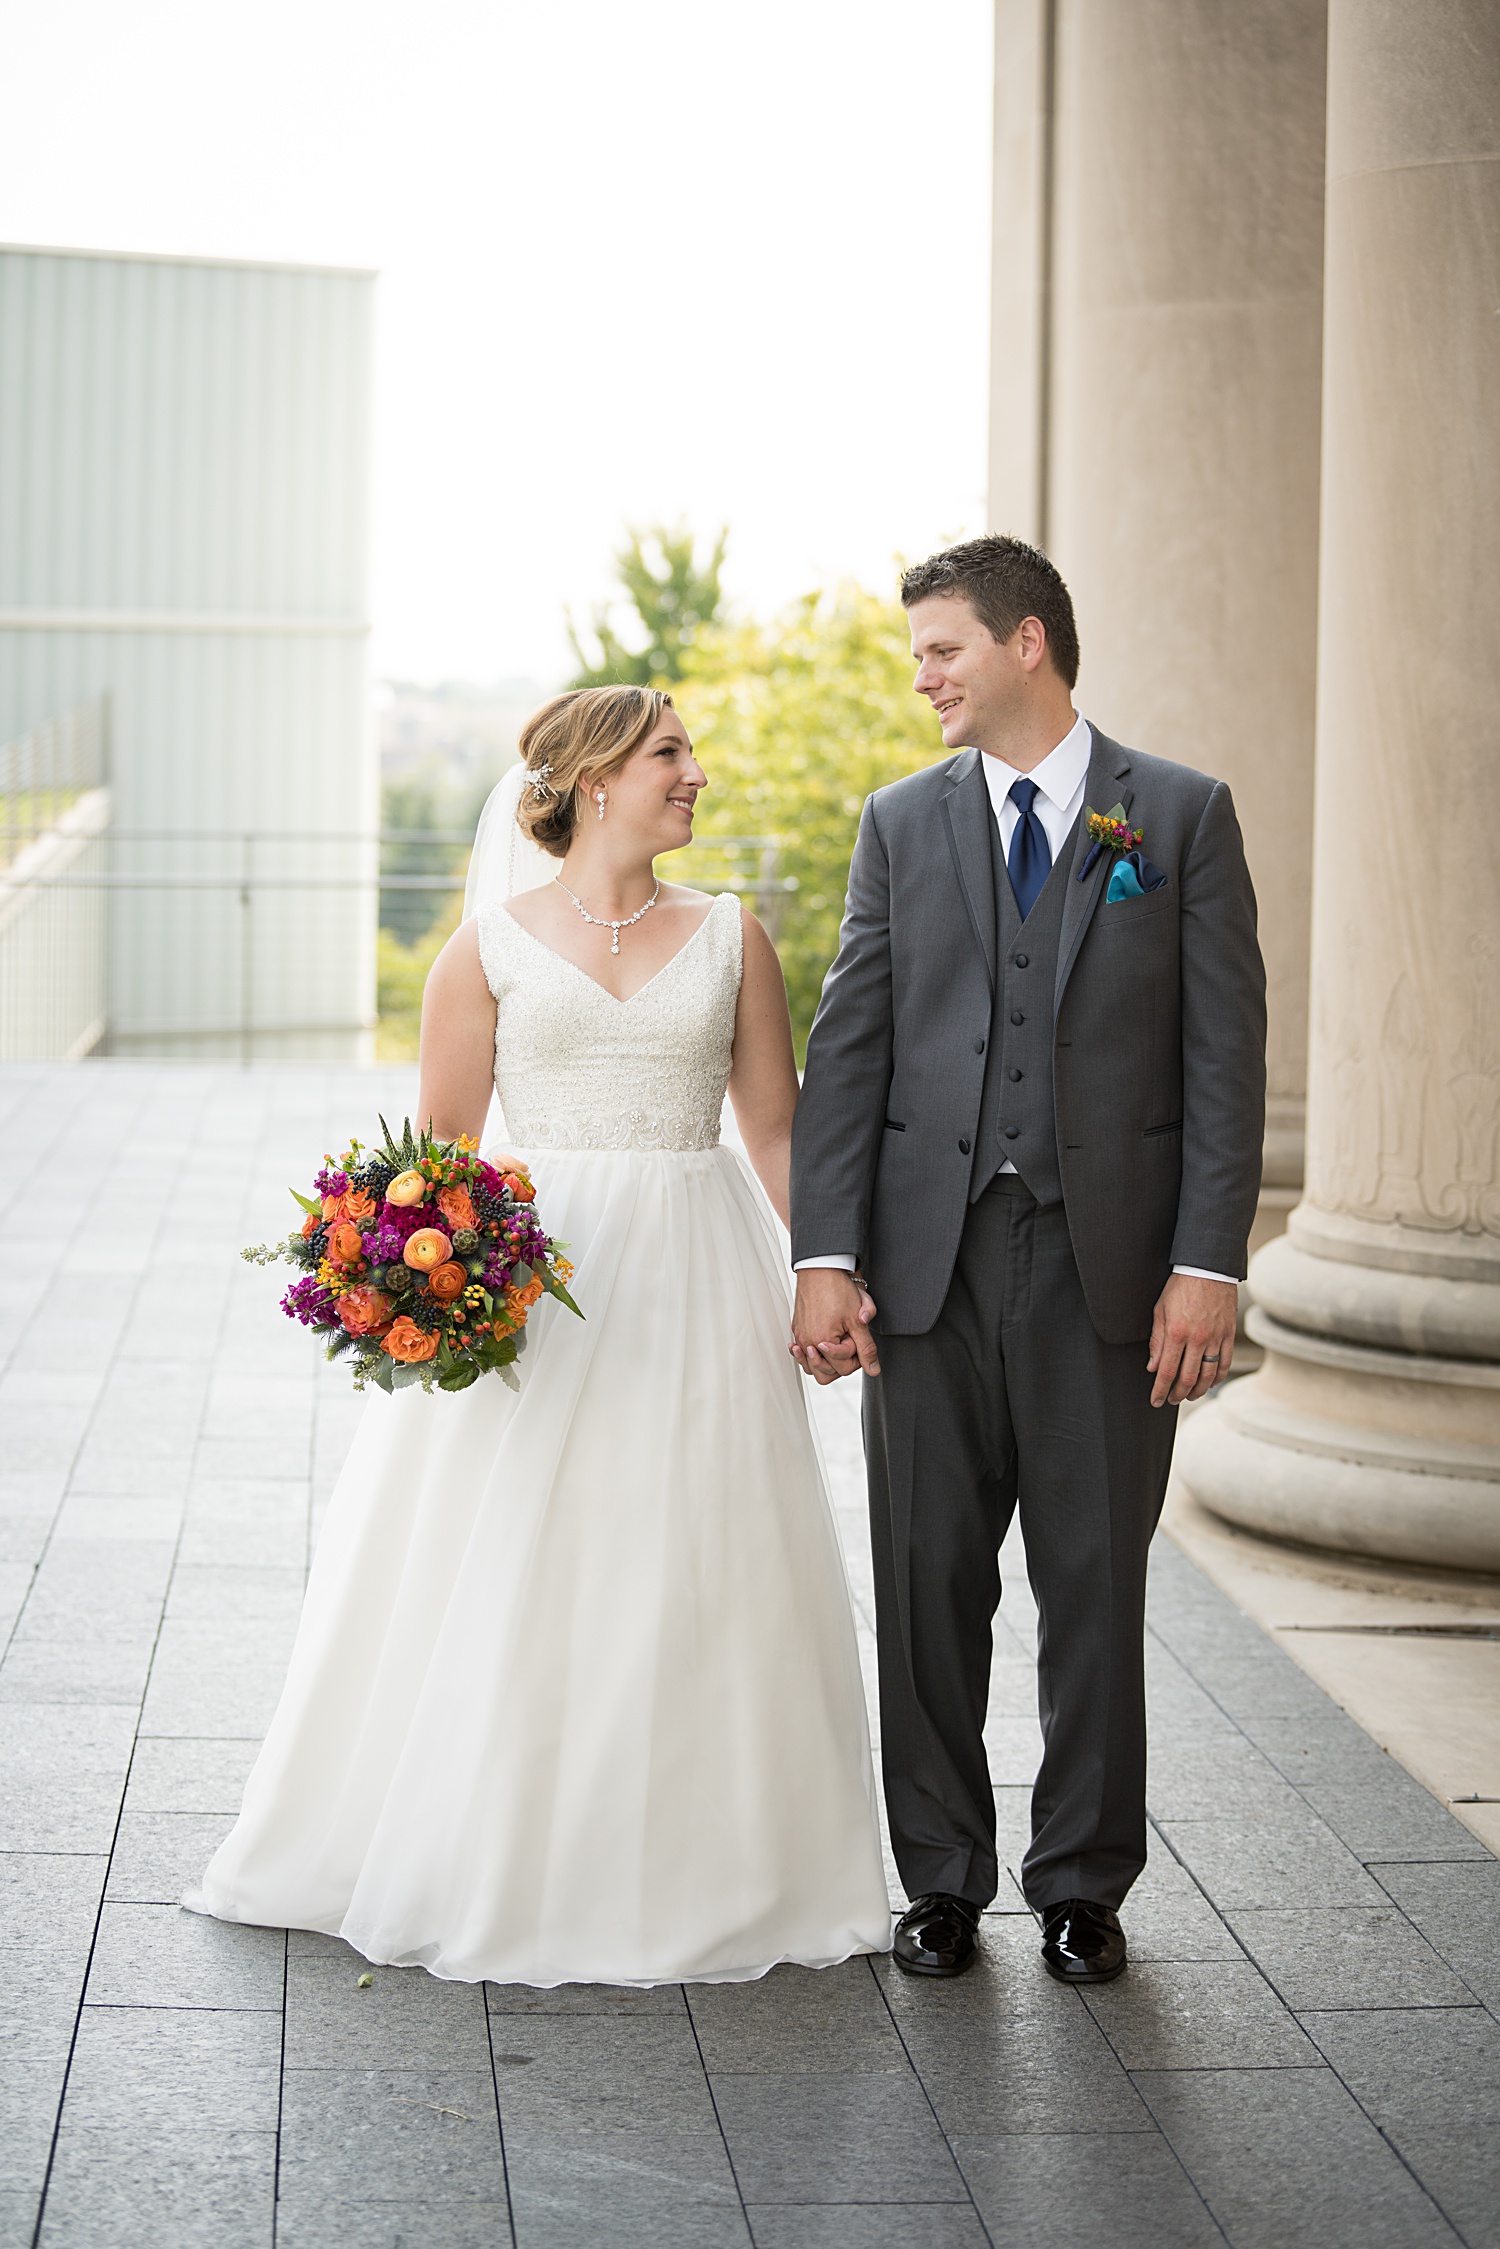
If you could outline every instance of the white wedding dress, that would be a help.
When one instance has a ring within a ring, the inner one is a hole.
[[[510,1146],[531,1158],[542,1222],[569,1245],[582,1321],[548,1299],[533,1312],[517,1395],[492,1375],[461,1395],[373,1394],[329,1508],[284,1693],[234,1827],[187,1904],[226,1919],[333,1932],[375,1963],[420,1964],[441,1977],[533,1984],[746,1980],[784,1961],[816,1966],[889,1947],[891,1927],[850,1598],[801,1382],[788,1353],[789,1278],[770,1206],[739,1157],[718,1143],[740,976],[740,907],[721,896],[685,947],[639,993],[621,1003],[494,906],[478,914],[481,961],[498,1003],[495,1070]]]

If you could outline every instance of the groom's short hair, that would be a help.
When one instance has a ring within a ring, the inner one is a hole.
[[[1050,559],[1039,548],[1011,535],[990,534],[956,545],[904,570],[899,584],[904,607],[939,595],[963,597],[992,636],[1002,644],[1010,639],[1026,616],[1037,617],[1045,628],[1047,649],[1054,668],[1070,691],[1075,686],[1079,667],[1079,646],[1072,601],[1064,580]]]

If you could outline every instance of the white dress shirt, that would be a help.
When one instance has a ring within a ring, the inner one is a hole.
[[[981,764],[1000,835],[1002,854],[1007,858],[1021,810],[1009,794],[1015,782],[1028,777],[1038,789],[1032,807],[1043,828],[1054,863],[1083,806],[1093,738],[1089,724],[1080,714],[1066,736],[1027,776],[988,752],[981,755]],[[851,1253],[820,1255],[798,1261],[794,1269],[831,1268],[854,1272],[857,1262]],[[1194,1277],[1228,1281],[1233,1277],[1178,1265],[1173,1271]],[[1015,1165],[1008,1158],[999,1168],[1002,1174],[1015,1175]]]

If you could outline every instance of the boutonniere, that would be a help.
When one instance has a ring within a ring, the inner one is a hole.
[[[1085,825],[1091,840],[1091,846],[1076,878],[1081,882],[1086,880],[1103,854],[1123,855],[1139,849],[1144,839],[1144,830],[1132,830],[1126,822],[1124,804],[1117,804],[1109,813],[1100,814],[1085,806]]]

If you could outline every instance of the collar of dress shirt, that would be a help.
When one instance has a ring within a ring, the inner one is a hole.
[[[1085,785],[1093,742],[1088,722],[1080,715],[1059,744],[1026,776],[995,755],[981,754],[981,764],[997,817],[1016,779],[1029,777],[1062,815],[1071,812]]]

